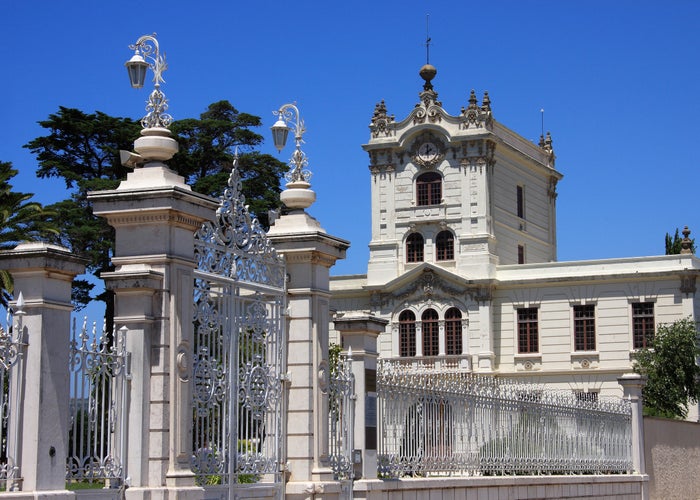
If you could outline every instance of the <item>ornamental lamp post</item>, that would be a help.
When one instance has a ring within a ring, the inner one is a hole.
[[[307,157],[300,147],[303,140],[303,135],[306,131],[303,119],[301,118],[299,110],[294,103],[287,103],[272,113],[279,118],[271,128],[274,144],[279,153],[285,147],[287,138],[290,131],[294,131],[295,149],[289,163],[291,170],[285,174],[286,188],[279,196],[282,202],[291,209],[306,209],[316,200],[316,195],[310,188],[311,171],[304,169],[308,164]]]
[[[155,32],[153,35],[143,35],[129,48],[134,51],[134,55],[125,64],[129,77],[131,87],[138,89],[144,86],[148,67],[153,71],[154,90],[150,93],[146,107],[147,113],[141,120],[142,129],[141,136],[134,143],[135,153],[120,150],[122,165],[133,168],[144,165],[149,166],[165,166],[162,161],[169,160],[178,150],[178,145],[168,128],[173,121],[172,116],[167,113],[168,103],[164,94],[160,89],[161,82],[165,82],[162,75],[167,68],[165,53],[161,54]]]
[[[135,44],[128,46],[135,52],[131,59],[125,63],[129,75],[130,83],[133,88],[142,88],[145,82],[146,72],[149,67],[154,73],[153,83],[155,87],[149,97],[146,108],[149,112],[141,121],[143,128],[149,128],[158,127],[167,128],[172,121],[172,117],[165,112],[168,107],[167,100],[160,88],[161,82],[165,82],[161,74],[167,69],[165,54],[161,54],[155,32],[153,35],[142,35]]]

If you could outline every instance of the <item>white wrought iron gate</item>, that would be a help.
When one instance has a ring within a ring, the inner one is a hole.
[[[237,489],[261,485],[276,487],[278,498],[284,494],[282,477],[284,460],[283,396],[286,367],[284,315],[285,307],[285,267],[257,220],[250,216],[241,191],[241,181],[235,164],[213,223],[205,223],[197,233],[195,240],[195,257],[199,265],[195,275],[194,303],[195,307],[193,441],[192,466],[200,484],[226,493],[228,498],[235,498]]]

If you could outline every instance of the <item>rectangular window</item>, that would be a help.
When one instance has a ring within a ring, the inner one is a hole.
[[[596,349],[595,336],[595,305],[576,305],[574,308],[574,347],[576,351],[593,351]]]
[[[525,262],[525,249],[523,245],[518,245],[518,264],[524,264]]]
[[[517,189],[517,216],[522,219],[526,218],[525,217],[524,194],[524,187],[518,184]]]
[[[538,342],[538,308],[520,308],[517,310],[518,330],[518,353],[537,353],[539,349]]]
[[[651,347],[655,332],[654,317],[654,302],[641,302],[632,304],[633,340],[633,348],[638,349]]]

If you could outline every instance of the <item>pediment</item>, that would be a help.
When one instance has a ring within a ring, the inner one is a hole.
[[[380,289],[372,292],[372,301],[375,306],[393,308],[395,304],[422,302],[460,297],[461,299],[481,300],[489,294],[489,287],[482,284],[477,284],[462,276],[428,263],[424,263],[389,282]]]

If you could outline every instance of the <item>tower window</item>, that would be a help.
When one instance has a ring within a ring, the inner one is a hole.
[[[461,325],[462,315],[458,308],[452,307],[445,312],[445,329],[446,351],[446,355],[455,355],[462,354],[462,344]]]
[[[450,231],[446,230],[439,233],[436,238],[437,260],[439,261],[450,260],[454,260],[454,239],[453,235]]]
[[[518,264],[524,264],[525,262],[525,249],[523,245],[518,245]]]
[[[422,328],[423,350],[423,356],[437,356],[439,353],[439,332],[438,315],[436,311],[432,309],[427,309],[422,315]]]
[[[414,357],[416,354],[416,333],[415,316],[413,312],[409,310],[404,310],[399,317],[399,355],[402,357]]]
[[[424,239],[420,233],[413,233],[408,236],[406,243],[406,259],[408,263],[417,262],[422,262],[424,259]]]
[[[428,172],[420,175],[416,180],[416,191],[417,205],[419,206],[436,205],[441,203],[442,197],[442,177],[437,172]]]

